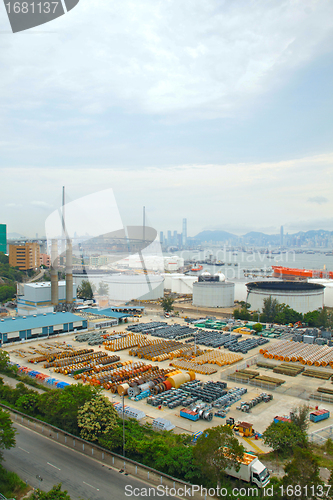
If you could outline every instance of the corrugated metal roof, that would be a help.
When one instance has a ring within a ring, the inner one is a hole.
[[[114,311],[113,311],[109,308],[104,309],[100,309],[100,310],[92,308],[85,309],[85,311],[86,312],[96,315],[102,316],[106,316],[112,318],[113,318],[119,319],[124,318],[132,316],[126,313],[121,313]]]
[[[40,328],[55,325],[67,323],[71,323],[83,320],[82,316],[78,316],[69,312],[59,312],[55,313],[49,313],[36,315],[36,317],[32,316],[28,316],[25,318],[21,316],[14,319],[5,319],[0,321],[0,333],[4,334],[19,331],[23,331],[29,329]]]

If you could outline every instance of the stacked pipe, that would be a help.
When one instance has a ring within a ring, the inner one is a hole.
[[[46,368],[52,366],[52,362],[59,360],[63,360],[68,358],[72,358],[83,355],[92,353],[95,351],[92,349],[80,349],[82,350],[67,352],[69,351],[64,351],[54,355],[48,357],[47,360],[47,364],[43,366]]]
[[[232,364],[239,361],[243,359],[241,355],[233,353],[222,353],[219,351],[210,351],[195,358],[195,364],[203,364],[207,363],[212,364],[216,364],[219,366],[223,366]]]
[[[177,360],[170,363],[173,367],[185,370],[192,371],[192,372],[206,375],[210,375],[217,372],[217,369],[209,365],[201,364],[203,365],[196,364],[195,362],[191,362],[182,360]]]
[[[266,358],[283,360],[288,362],[290,361],[294,362],[298,361],[305,365],[311,366],[315,363],[315,366],[326,366],[329,364],[333,369],[333,347],[302,344],[298,342],[288,341],[282,341],[267,349],[263,349],[259,351]]]

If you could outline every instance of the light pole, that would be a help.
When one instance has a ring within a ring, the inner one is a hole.
[[[122,411],[123,427],[123,456],[125,459],[125,428],[124,411],[124,393],[122,396]]]

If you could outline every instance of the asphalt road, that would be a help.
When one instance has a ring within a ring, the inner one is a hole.
[[[127,476],[77,452],[73,451],[18,424],[13,425],[18,431],[16,438],[16,447],[9,450],[5,450],[3,454],[5,459],[3,464],[6,469],[17,473],[22,479],[35,488],[40,487],[45,491],[49,491],[54,484],[63,483],[63,489],[67,490],[73,500],[116,500],[128,498],[144,498],[140,496],[125,496],[125,485],[130,485],[134,488],[148,488],[149,485]],[[43,479],[40,485],[36,476],[40,475]]]

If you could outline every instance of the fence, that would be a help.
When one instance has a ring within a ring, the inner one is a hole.
[[[248,368],[253,365],[257,364],[259,360],[259,355],[256,355],[248,359],[230,367],[226,369],[221,371],[220,378],[226,380],[227,380],[229,375],[233,374],[236,370],[237,371]]]
[[[116,469],[125,471],[128,474],[149,483],[153,486],[163,485],[165,487],[174,488],[178,489],[187,487],[187,492],[189,489],[189,498],[200,500],[212,499],[209,495],[202,495],[192,490],[193,485],[127,458],[112,452],[104,448],[73,435],[56,427],[8,407],[0,403],[0,407],[8,411],[13,421],[63,445],[71,449],[100,461]]]
[[[323,445],[328,439],[332,439],[333,437],[333,426],[331,425],[318,430],[313,432],[308,435],[309,439],[309,441],[319,445]]]

